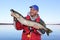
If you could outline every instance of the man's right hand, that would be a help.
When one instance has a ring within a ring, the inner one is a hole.
[[[14,21],[17,21],[17,18],[14,17]]]
[[[14,21],[17,21],[17,19],[14,14],[15,13],[11,12],[11,15],[14,19]]]

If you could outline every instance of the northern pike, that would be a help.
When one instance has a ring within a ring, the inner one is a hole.
[[[51,34],[52,30],[43,26],[47,26],[46,25],[40,18],[41,22],[40,23],[32,21],[26,19],[18,12],[12,9],[10,11],[13,13],[15,18],[17,18],[17,19],[21,24],[26,25],[30,27],[36,28],[37,30],[44,29],[47,35],[48,35],[48,37],[50,32]],[[37,28],[33,26],[36,25],[37,25]]]

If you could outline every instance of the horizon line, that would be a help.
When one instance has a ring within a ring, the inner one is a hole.
[[[14,23],[0,23],[0,25],[14,25]],[[48,24],[50,23],[46,24],[47,25],[60,25],[60,24]]]

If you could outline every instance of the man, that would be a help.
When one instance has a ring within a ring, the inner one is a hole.
[[[19,30],[23,30],[22,39],[23,40],[41,40],[41,33],[44,34],[45,32],[45,31],[41,29],[41,32],[40,32],[36,29],[32,27],[29,27],[25,25],[23,25],[15,18],[14,17],[16,29]],[[30,5],[30,11],[26,17],[25,18],[25,19],[37,22],[40,22],[40,16],[38,15],[39,9],[40,8],[36,5],[32,5],[31,7]],[[35,25],[33,26],[37,28],[37,25]]]

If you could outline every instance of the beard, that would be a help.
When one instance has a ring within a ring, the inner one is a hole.
[[[36,13],[30,13],[30,16],[33,17],[37,15]]]

